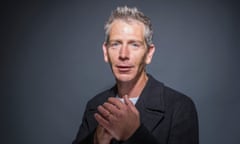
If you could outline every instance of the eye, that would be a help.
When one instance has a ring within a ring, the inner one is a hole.
[[[138,48],[142,47],[141,46],[141,44],[136,42],[134,42],[130,44],[131,47],[135,49]]]
[[[136,43],[131,44],[135,47],[139,47],[140,45]]]
[[[110,44],[110,48],[117,48],[121,46],[122,45],[118,42],[111,42]]]

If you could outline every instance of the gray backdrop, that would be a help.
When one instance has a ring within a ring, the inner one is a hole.
[[[60,1],[56,0],[40,1],[9,1],[1,4],[3,15],[1,19],[1,32],[2,36],[1,57],[1,139],[1,144],[64,144],[71,143],[77,132],[87,101],[99,92],[111,86],[114,80],[108,64],[104,63],[101,48],[104,37],[103,26],[111,11],[118,5],[136,6],[152,19],[154,31],[154,42],[157,49],[152,62],[147,68],[149,73],[167,85],[191,97],[194,101],[198,109],[200,129],[200,144],[240,144],[239,131],[240,127],[239,123],[240,119],[239,113],[240,107],[239,89],[240,71],[239,64],[240,58],[239,31],[239,5],[237,1],[230,0],[188,1],[157,1],[151,0],[141,1],[134,0],[128,1],[120,0],[84,1],[72,0]]]

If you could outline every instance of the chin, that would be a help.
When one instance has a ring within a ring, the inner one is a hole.
[[[117,81],[122,82],[129,82],[133,80],[134,78],[135,77],[131,74],[115,74],[115,77]]]

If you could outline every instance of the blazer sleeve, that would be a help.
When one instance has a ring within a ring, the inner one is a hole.
[[[179,103],[175,109],[175,111],[173,115],[173,117],[170,135],[169,138],[169,144],[199,144],[199,138],[198,123],[198,119],[197,112],[195,106],[193,102],[190,98],[186,98],[183,102]]]
[[[136,144],[134,143],[139,144],[147,144],[145,143],[154,144],[159,144],[157,140],[147,129],[142,123],[139,128],[136,131],[126,142],[126,143],[133,144],[131,143]]]

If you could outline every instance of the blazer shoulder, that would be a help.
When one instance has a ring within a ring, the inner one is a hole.
[[[164,87],[163,93],[164,97],[165,105],[166,107],[170,107],[174,106],[175,108],[178,107],[178,108],[184,106],[184,107],[193,108],[195,109],[195,105],[192,99],[188,96],[184,94],[183,93],[169,87],[165,86]]]
[[[150,82],[149,86],[150,85],[148,89],[149,91],[154,92],[160,91],[161,95],[162,96],[163,96],[164,101],[168,102],[173,103],[181,101],[192,101],[192,99],[188,96],[181,92],[174,89],[155,79],[150,75]]]
[[[142,96],[143,96],[142,100],[144,101],[145,106],[163,111],[171,109],[176,109],[184,105],[192,107],[194,106],[194,104],[191,98],[183,93],[176,90],[167,86],[162,82],[161,82],[150,75],[147,76],[149,76],[149,80],[143,92]]]

